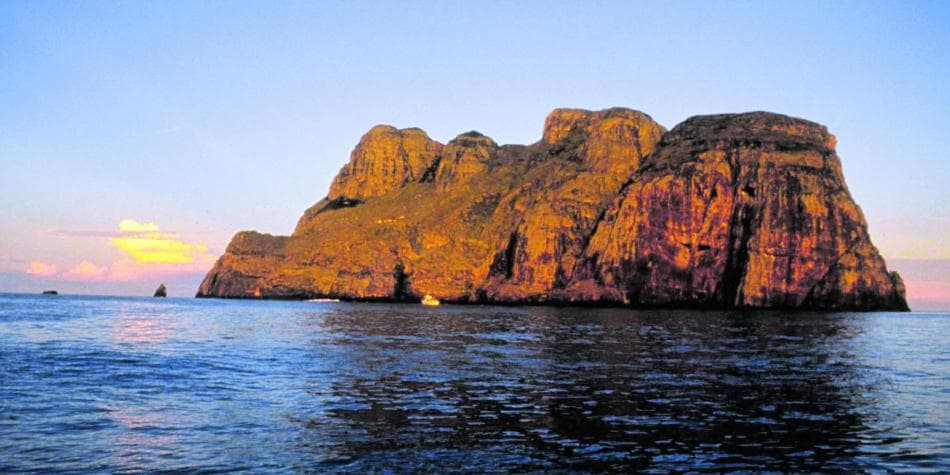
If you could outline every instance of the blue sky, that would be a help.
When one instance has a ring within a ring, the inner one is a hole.
[[[950,259],[950,202],[946,188],[950,173],[950,2],[251,2],[82,2],[0,1],[0,257],[0,290],[28,290],[57,283],[54,275],[23,274],[32,261],[51,263],[62,273],[86,262],[105,270],[126,255],[106,237],[124,218],[157,225],[182,243],[206,246],[208,254],[220,254],[232,234],[242,228],[288,234],[304,209],[322,197],[362,133],[376,123],[421,127],[441,142],[474,128],[502,143],[532,143],[539,138],[544,117],[552,108],[626,106],[644,111],[669,128],[695,114],[771,110],[824,123],[837,137],[846,180],[868,219],[873,239],[887,258]],[[114,282],[103,274],[94,282],[79,280],[59,285],[100,293],[137,293],[156,280]],[[191,268],[176,291],[191,293],[201,272]]]

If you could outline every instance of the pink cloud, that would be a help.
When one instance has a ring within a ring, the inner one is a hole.
[[[55,228],[44,231],[46,235],[62,237],[113,237],[118,235],[118,233],[111,231],[81,230],[74,230]]]
[[[950,302],[950,282],[932,281],[907,281],[905,284],[907,291],[907,298],[910,300],[922,300],[940,302]]]
[[[209,251],[207,246],[199,243],[183,241],[177,234],[161,231],[160,226],[154,222],[125,219],[119,222],[117,231],[50,229],[45,234],[66,237],[108,238],[107,242],[122,252],[125,256],[108,265],[100,266],[87,260],[83,260],[75,266],[64,272],[59,273],[55,265],[39,262],[32,263],[26,272],[64,280],[111,282],[149,281],[183,275],[207,273],[218,257]]]
[[[88,261],[84,260],[75,266],[61,275],[64,278],[70,280],[83,280],[94,281],[103,280],[107,272],[107,269],[96,265]]]
[[[215,260],[214,256],[204,256],[189,263],[143,263],[130,258],[121,259],[113,263],[108,274],[109,280],[121,282],[150,280],[177,275],[190,274],[204,274],[211,268]]]
[[[37,261],[32,261],[26,271],[27,274],[47,277],[54,275],[58,272],[58,267],[54,264]]]

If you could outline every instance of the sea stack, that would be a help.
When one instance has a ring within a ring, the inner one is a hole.
[[[166,297],[167,293],[165,285],[163,283],[159,285],[159,286],[154,293],[153,297]]]
[[[540,141],[528,146],[499,145],[478,132],[466,132],[443,146],[419,130],[377,126],[364,136],[334,182],[329,195],[306,211],[291,236],[274,236],[248,231],[238,233],[199,287],[198,297],[261,298],[331,298],[416,302],[429,292],[444,302],[519,303],[564,303],[645,307],[760,308],[835,310],[907,310],[901,277],[889,271],[870,238],[863,215],[847,190],[833,137],[823,125],[768,112],[695,116],[668,131],[641,111],[615,108],[599,111],[560,108],[548,115]]]

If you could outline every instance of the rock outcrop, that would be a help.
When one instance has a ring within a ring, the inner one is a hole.
[[[501,145],[476,132],[464,133],[443,146],[419,130],[377,126],[363,136],[326,197],[304,213],[292,236],[273,236],[251,232],[238,233],[200,286],[198,296],[250,298],[334,298],[415,302],[428,293],[445,302],[539,303],[544,302],[644,306],[683,306],[717,308],[797,308],[843,310],[906,309],[903,285],[896,273],[890,273],[870,240],[864,218],[846,188],[833,138],[824,127],[804,120],[764,112],[693,117],[668,132],[645,114],[628,109],[617,108],[594,112],[575,109],[556,109],[546,120],[541,141],[529,146]]]
[[[167,297],[167,290],[164,284],[160,284],[159,286],[154,293],[153,296],[154,297],[162,298]]]
[[[422,129],[412,128],[400,130],[390,126],[380,125],[373,128],[363,136],[351,155],[350,161],[341,170],[331,185],[328,196],[330,200],[339,199],[363,200],[382,195],[409,182],[418,181],[439,157],[442,145],[431,139]]]
[[[591,298],[604,298],[645,305],[666,305],[684,303],[703,306],[844,309],[903,308],[902,285],[896,274],[888,274],[883,261],[870,242],[863,215],[848,193],[835,150],[835,139],[822,125],[766,112],[693,117],[669,132],[625,188],[601,222],[586,251],[573,288]]]
[[[557,109],[546,120],[542,141],[532,148],[532,163],[514,191],[504,196],[489,226],[493,244],[492,263],[488,285],[484,286],[489,300],[506,302],[547,301],[552,290],[561,287],[571,279],[576,259],[580,256],[596,226],[599,217],[606,209],[644,157],[651,153],[665,130],[645,114],[627,109],[611,109],[595,112],[572,109]]]
[[[439,159],[434,178],[437,190],[444,193],[455,190],[464,185],[473,177],[483,173],[486,169],[488,161],[498,148],[497,144],[491,139],[475,131],[460,135],[448,143],[444,148]]]

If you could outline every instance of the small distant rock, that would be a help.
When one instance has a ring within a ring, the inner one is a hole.
[[[154,297],[167,297],[167,292],[166,288],[164,284],[160,284],[160,285],[157,289],[154,294]]]
[[[55,290],[46,290],[41,293],[44,295],[58,295],[58,292]]]

